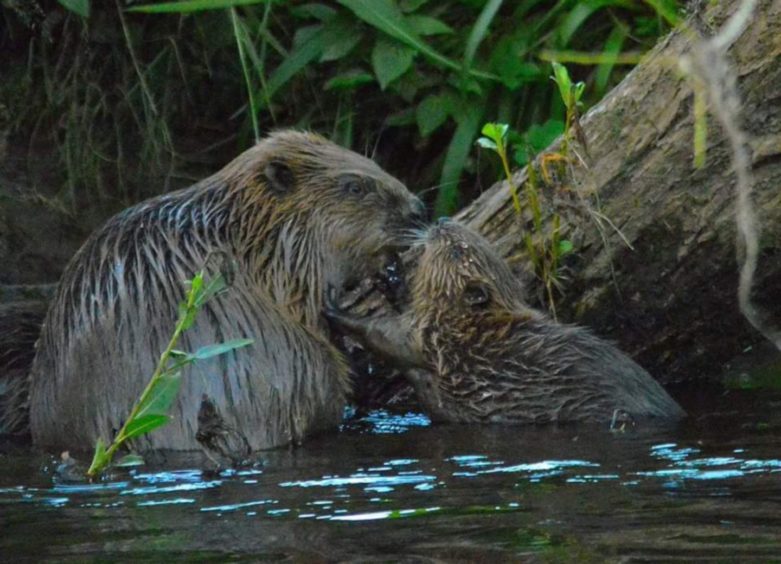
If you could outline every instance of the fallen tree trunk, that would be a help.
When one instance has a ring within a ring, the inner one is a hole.
[[[732,170],[729,144],[713,119],[708,117],[709,133],[706,166],[696,170],[693,165],[693,97],[689,83],[677,65],[682,55],[689,53],[696,38],[684,32],[673,32],[600,103],[579,120],[587,142],[579,151],[583,161],[554,186],[541,186],[539,191],[548,208],[561,215],[563,236],[574,243],[556,305],[559,319],[590,325],[602,336],[610,337],[664,383],[718,375],[726,361],[763,339],[740,314],[736,294],[738,282],[735,219],[735,176]],[[781,318],[781,108],[781,0],[761,0],[748,27],[729,50],[743,103],[741,122],[751,140],[755,205],[761,230],[759,267],[753,296],[756,303],[769,311],[772,320]],[[518,218],[506,181],[494,186],[459,214],[459,218],[491,239],[507,257],[526,257],[522,236],[532,227],[528,217]],[[726,0],[690,16],[689,26],[706,36],[715,34],[740,3]],[[560,194],[567,192],[580,194],[579,202],[592,201],[590,214],[579,204],[562,209]],[[620,233],[603,221],[598,229],[594,209],[610,219]],[[516,185],[521,186],[527,179],[525,170],[515,174]],[[555,144],[546,153],[555,153],[561,149]]]

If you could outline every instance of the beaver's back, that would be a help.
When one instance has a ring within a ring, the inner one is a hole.
[[[435,353],[438,358],[450,358],[439,378],[448,398],[457,398],[449,403],[449,409],[463,414],[450,420],[480,419],[494,421],[537,423],[586,421],[609,423],[616,411],[624,411],[636,419],[654,418],[671,419],[683,417],[684,413],[678,405],[644,369],[610,343],[597,337],[585,328],[557,323],[542,316],[519,315],[514,321],[495,324],[485,318],[472,321],[468,333],[459,334],[457,322],[444,329],[448,335],[438,341],[443,345]]]
[[[30,419],[33,439],[39,445],[75,449],[91,447],[98,437],[108,440],[118,430],[149,379],[173,331],[185,282],[205,263],[211,252],[232,252],[225,227],[231,216],[229,207],[217,198],[217,188],[203,183],[192,188],[144,202],[117,215],[87,241],[67,267],[47,317],[32,370]],[[266,448],[300,438],[307,430],[336,425],[342,414],[345,369],[337,352],[276,305],[258,288],[249,274],[239,267],[230,290],[207,305],[178,346],[185,351],[235,338],[253,337],[256,344],[221,357],[199,362],[186,370],[170,424],[144,439],[153,448],[196,449],[197,413],[202,393],[226,406],[254,449]],[[223,209],[211,207],[217,201]]]

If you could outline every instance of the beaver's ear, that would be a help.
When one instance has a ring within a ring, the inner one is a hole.
[[[291,169],[282,161],[275,160],[268,163],[264,169],[264,173],[267,183],[268,189],[274,194],[280,196],[284,195],[293,191],[295,184],[295,177]]]

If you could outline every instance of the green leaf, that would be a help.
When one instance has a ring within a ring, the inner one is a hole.
[[[488,0],[472,28],[468,37],[464,53],[463,66],[464,70],[470,69],[475,55],[478,48],[487,34],[490,25],[501,5],[503,0]]]
[[[414,12],[415,11],[428,2],[428,0],[400,0],[399,4],[402,11],[406,13]]]
[[[254,339],[235,339],[218,344],[205,346],[197,350],[192,356],[197,360],[201,360],[224,354],[233,350],[247,346],[254,343]]]
[[[435,204],[435,216],[451,215],[457,206],[459,191],[459,181],[465,164],[472,149],[473,142],[478,132],[484,111],[484,101],[477,99],[471,99],[469,103],[464,103],[462,108],[453,115],[457,120],[458,124],[447,150],[440,179],[440,185]]]
[[[457,70],[461,68],[456,62],[439,53],[424,42],[408,22],[396,4],[393,0],[337,0],[340,4],[351,10],[356,16],[375,28],[421,53],[435,62],[450,69]]]
[[[162,374],[159,378],[152,386],[145,400],[140,404],[135,420],[148,415],[156,415],[167,416],[169,410],[176,398],[179,389],[181,385],[181,372],[171,373],[167,372]]]
[[[336,15],[336,10],[330,6],[324,4],[312,3],[296,7],[291,7],[290,10],[293,15],[299,18],[313,18],[324,22],[330,19]]]
[[[326,46],[323,41],[324,35],[322,28],[319,25],[317,30],[295,47],[275,70],[271,75],[266,86],[265,94],[267,99],[271,99],[275,93],[291,79],[303,69],[306,65],[315,60],[322,54]]]
[[[170,422],[170,415],[148,414],[142,416],[138,416],[131,420],[124,429],[122,439],[127,440],[147,433]]]
[[[61,5],[67,9],[75,13],[83,18],[88,18],[90,14],[90,0],[58,0]]]
[[[342,58],[351,52],[364,36],[353,19],[345,16],[337,16],[328,21],[323,28],[323,37],[324,49],[320,58],[320,62],[334,61]]]
[[[530,126],[525,135],[525,140],[530,146],[533,152],[537,153],[545,149],[559,136],[564,132],[564,122],[560,120],[548,120],[541,125],[537,124]]]
[[[480,137],[476,142],[480,147],[488,149],[495,151],[498,151],[498,147],[496,143],[492,140],[486,137]]]
[[[273,0],[185,0],[181,1],[167,2],[135,6],[127,8],[126,11],[130,12],[153,13],[187,13],[208,10],[212,10],[264,3]]]
[[[629,9],[636,8],[630,0],[582,0],[575,3],[573,8],[556,27],[556,47],[560,49],[566,47],[575,35],[578,30],[591,15],[603,8],[614,7]]]
[[[406,17],[409,26],[420,36],[425,36],[447,34],[451,34],[455,33],[452,27],[438,19],[424,15],[413,14]]]
[[[568,253],[572,252],[574,247],[571,241],[567,240],[560,240],[558,247],[558,256],[562,256]]]
[[[481,134],[494,141],[496,145],[502,144],[507,135],[509,128],[509,124],[493,123],[490,122],[485,124],[481,130]]]
[[[415,51],[399,42],[380,37],[376,42],[372,54],[372,63],[375,74],[382,90],[386,88],[388,84],[394,81],[407,71],[411,66],[415,55]]]
[[[121,458],[113,464],[114,467],[123,468],[127,468],[141,466],[145,465],[145,461],[140,455],[136,454],[127,454]]]
[[[574,103],[577,104],[580,102],[581,98],[586,86],[584,82],[580,81],[574,85],[573,92]]]
[[[675,27],[680,23],[681,18],[677,10],[679,8],[678,3],[673,0],[646,0],[649,5],[660,15],[665,19],[670,26]]]
[[[197,308],[188,308],[185,304],[184,310],[180,309],[180,315],[178,323],[183,331],[189,329],[194,324],[197,314]]]
[[[109,460],[105,444],[101,438],[98,438],[95,445],[95,449],[92,461],[87,472],[88,476],[93,476],[102,470],[108,464]]]
[[[374,75],[370,74],[359,69],[353,69],[342,74],[336,76],[327,81],[324,86],[324,90],[352,90],[375,81]]]
[[[201,290],[203,286],[204,278],[204,271],[198,271],[189,282],[188,286],[188,294],[196,297],[200,295]]]
[[[416,109],[416,119],[419,129],[421,137],[427,137],[445,122],[449,113],[448,101],[443,95],[429,95],[420,102]]]
[[[571,94],[572,84],[566,67],[554,61],[552,64],[554,74],[553,79],[558,86],[561,98],[567,108],[571,106]]]
[[[406,126],[414,125],[416,120],[415,112],[413,108],[406,108],[404,109],[392,114],[386,118],[384,123],[389,126],[403,127]]]
[[[196,307],[199,308],[205,304],[208,301],[217,295],[227,290],[227,284],[222,274],[218,273],[213,278],[208,281],[203,289],[199,294],[195,302]]]

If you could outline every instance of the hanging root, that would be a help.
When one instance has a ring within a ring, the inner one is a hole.
[[[755,305],[751,299],[751,292],[758,261],[760,225],[757,219],[751,198],[753,179],[751,167],[751,155],[747,136],[739,123],[741,104],[737,86],[737,77],[727,58],[727,51],[743,32],[754,14],[757,0],[745,0],[716,36],[697,42],[690,55],[681,59],[681,67],[706,92],[712,113],[721,125],[730,145],[732,161],[736,176],[736,212],[738,261],[740,265],[738,300],[741,312],[754,327],[781,350],[781,330],[774,326],[767,313]]]

